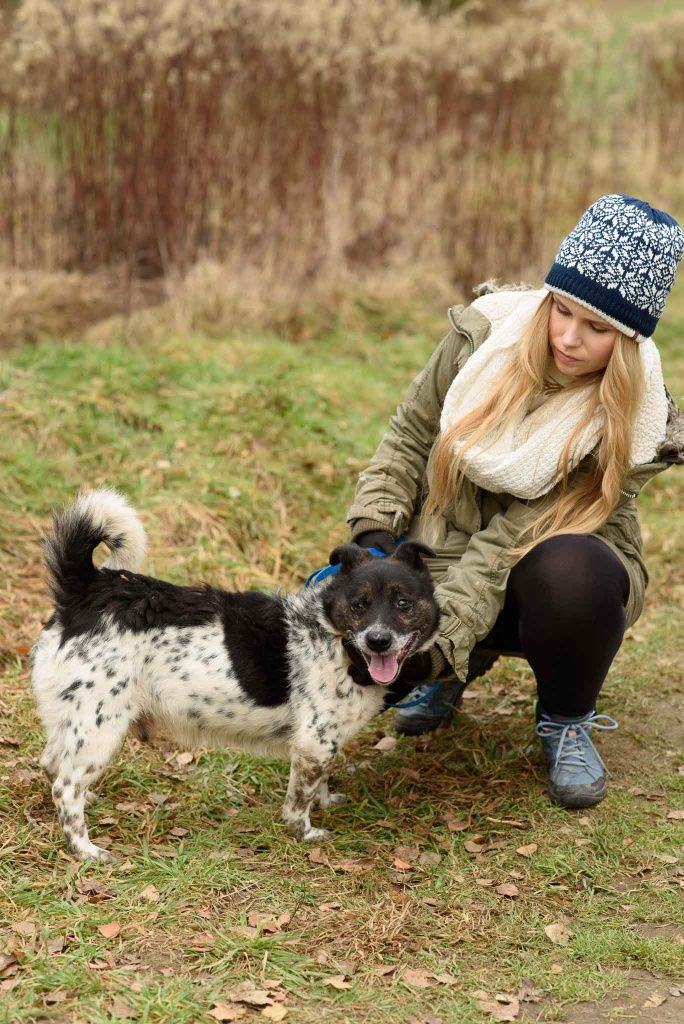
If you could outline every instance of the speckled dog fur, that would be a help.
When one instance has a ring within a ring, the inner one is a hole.
[[[427,571],[421,561],[422,545],[406,544],[400,558],[375,559],[354,545],[343,545],[330,555],[343,569],[325,585],[292,596],[226,592],[209,587],[179,587],[136,573],[145,551],[145,534],[137,515],[115,491],[85,493],[56,519],[45,549],[56,611],[41,633],[32,655],[32,685],[48,740],[40,761],[52,784],[52,794],[68,847],[77,858],[109,860],[114,856],[89,840],[84,809],[95,800],[91,788],[115,755],[129,727],[137,723],[165,734],[184,746],[230,746],[291,760],[291,773],[282,815],[293,835],[317,843],[330,835],[310,823],[311,806],[329,806],[344,799],[328,791],[327,778],[336,753],[383,705],[387,687],[349,675],[350,660],[342,640],[364,646],[380,621],[385,643],[402,650],[402,658],[432,645],[439,617]],[[92,550],[103,540],[112,553],[100,570],[93,565]]]

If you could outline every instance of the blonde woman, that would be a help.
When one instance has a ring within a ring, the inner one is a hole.
[[[410,659],[402,678],[423,682],[410,696],[423,702],[399,712],[396,726],[401,733],[424,732],[449,719],[465,683],[486,670],[500,651],[522,653],[534,671],[538,688],[537,731],[550,764],[550,800],[567,807],[587,807],[606,796],[606,769],[591,740],[591,730],[617,728],[614,719],[596,713],[596,699],[626,629],[641,614],[647,577],[634,498],[648,479],[684,457],[679,413],[664,384],[658,352],[652,338],[684,249],[684,234],[674,219],[632,196],[608,195],[593,204],[562,243],[542,290],[497,291],[449,311],[450,331],[410,389],[367,469],[361,474],[348,519],[356,543],[390,552],[400,537],[430,542],[436,556],[427,560],[443,615],[438,638],[431,652]]]

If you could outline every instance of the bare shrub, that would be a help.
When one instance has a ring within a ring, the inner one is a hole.
[[[209,0],[201,5],[173,0],[23,0],[2,49],[0,83],[8,125],[0,145],[0,197],[5,259],[17,265],[88,269],[125,261],[133,275],[153,276],[171,268],[185,269],[201,256],[253,266],[271,278],[307,282],[340,267],[360,271],[385,265],[406,266],[419,260],[447,262],[452,279],[466,285],[488,274],[524,272],[545,247],[544,223],[559,212],[558,195],[573,213],[585,198],[586,176],[567,172],[567,113],[560,131],[566,75],[578,45],[568,35],[568,11],[556,12],[543,0],[521,0],[504,6],[472,1],[437,17],[401,0]]]

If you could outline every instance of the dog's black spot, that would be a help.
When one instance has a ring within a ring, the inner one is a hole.
[[[75,692],[83,685],[83,680],[76,680],[58,694],[61,699],[67,701],[73,701]]]
[[[187,711],[187,715],[189,719],[196,720],[201,720],[201,713],[199,710],[192,708]]]
[[[94,682],[95,681],[91,680],[86,682],[86,689],[90,689],[89,690],[93,689],[94,685]]]
[[[100,728],[104,720],[102,715],[97,715],[95,719],[95,723],[97,728]]]
[[[110,679],[115,677],[117,673],[115,669],[109,667],[106,671],[106,676],[109,680]]]
[[[235,593],[222,593],[221,617],[225,644],[232,664],[236,669],[238,683],[244,692],[259,706],[273,707],[286,703],[289,698],[289,671],[286,653],[287,629],[283,604],[280,598],[255,592]]]
[[[77,754],[83,747],[84,745],[84,741],[81,737],[81,739],[78,739],[76,745],[75,749]]]

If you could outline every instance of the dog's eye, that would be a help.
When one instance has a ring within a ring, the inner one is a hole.
[[[404,598],[398,598],[396,602],[396,606],[399,610],[404,611],[410,611],[413,607],[413,603],[411,600]]]
[[[367,606],[367,602],[362,599],[358,599],[350,602],[350,607],[353,612],[357,613],[361,613],[365,610]]]

